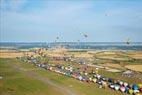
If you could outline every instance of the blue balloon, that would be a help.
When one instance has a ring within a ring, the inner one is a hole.
[[[134,90],[138,90],[139,89],[137,85],[135,84],[133,84],[132,89]]]

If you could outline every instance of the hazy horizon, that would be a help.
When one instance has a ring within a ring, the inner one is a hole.
[[[82,42],[73,41],[67,42],[63,41],[61,42],[49,41],[50,42],[42,41],[37,42],[39,41],[35,42],[30,41],[32,42],[28,41],[27,42],[25,41],[26,42],[18,41],[13,42],[15,41],[11,42],[12,41],[1,41],[0,43],[127,43],[125,42],[90,42],[92,41],[88,42],[84,42],[86,41]],[[129,42],[132,43],[142,43],[142,41],[140,42]]]

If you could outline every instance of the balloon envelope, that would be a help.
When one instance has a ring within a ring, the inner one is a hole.
[[[115,90],[119,90],[120,86],[119,85],[115,85]]]
[[[138,90],[138,86],[135,84],[134,83],[132,87],[133,89],[134,90]]]
[[[120,90],[123,92],[125,92],[125,87],[122,86],[121,88],[120,86]]]
[[[110,88],[114,89],[112,88],[116,87],[112,84],[111,83]]]
[[[133,94],[133,90],[131,89],[130,88],[129,93],[131,95]]]
[[[124,82],[124,85],[125,87],[128,86],[128,83]]]

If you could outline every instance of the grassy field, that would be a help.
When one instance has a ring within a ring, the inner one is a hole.
[[[38,69],[31,64],[26,64],[28,63],[22,64],[17,61],[18,60],[12,59],[0,59],[0,76],[3,76],[3,79],[0,80],[0,95],[57,95],[58,92],[58,95],[64,95],[62,94],[68,95],[64,93],[57,88],[49,84],[45,84],[44,81],[40,80],[39,78],[37,79],[36,77],[28,76],[24,71],[29,73],[32,72],[38,75],[42,78],[46,78],[47,79],[51,82],[59,86],[64,87],[66,88],[64,89],[70,89],[68,90],[73,91],[77,94],[71,94],[74,95],[126,95],[122,93],[121,92],[112,90],[108,88],[104,89],[99,89],[97,84],[89,83],[83,83],[75,79],[71,78],[61,75],[57,74],[53,72],[47,71],[43,69]],[[14,65],[18,67],[21,71],[18,70],[13,67]]]
[[[56,95],[57,92],[58,94],[59,95],[63,95],[63,94],[53,87],[49,85],[44,84],[44,83],[39,80],[33,78],[25,75],[25,74],[21,72],[17,72],[17,70],[13,68],[11,68],[12,66],[10,65],[15,65],[14,60],[6,59],[0,59],[0,76],[1,76],[4,78],[0,80],[0,95]]]

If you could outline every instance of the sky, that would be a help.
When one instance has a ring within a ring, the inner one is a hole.
[[[128,39],[133,42],[142,42],[142,0],[0,0],[0,42],[53,42],[56,40],[60,42],[71,42],[79,40],[82,42],[124,42]],[[86,33],[87,37],[84,36]]]

